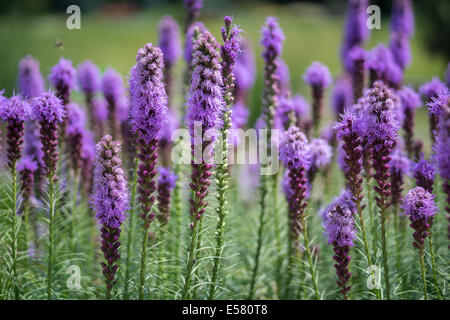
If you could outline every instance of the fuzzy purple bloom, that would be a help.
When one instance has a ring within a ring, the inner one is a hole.
[[[238,101],[232,108],[231,118],[232,124],[232,128],[235,129],[241,128],[245,128],[249,115],[249,111],[246,107],[242,102]]]
[[[310,170],[316,171],[321,168],[323,168],[331,163],[333,152],[332,148],[327,141],[321,138],[315,138],[309,143],[310,157],[311,162],[310,166]]]
[[[353,246],[355,242],[353,242],[356,237],[356,232],[353,219],[353,215],[352,211],[348,208],[342,207],[338,204],[334,204],[334,208],[329,209],[326,214],[323,215],[325,231],[328,237],[328,244],[335,244],[340,247],[349,246]]]
[[[102,90],[105,98],[108,103],[108,114],[110,125],[111,132],[113,139],[117,139],[119,133],[119,129],[120,117],[124,118],[123,117],[124,112],[122,111],[127,109],[126,92],[124,85],[122,76],[117,72],[113,69],[109,68],[105,72],[102,79]]]
[[[375,81],[380,80],[392,87],[400,87],[403,80],[403,73],[402,69],[398,66],[394,59],[393,55],[390,49],[383,44],[379,44],[378,46],[369,51],[367,64],[370,71],[370,83],[374,83]]]
[[[206,28],[202,22],[196,22],[191,25],[186,33],[185,47],[184,52],[184,58],[186,62],[189,66],[191,66],[193,57],[194,37],[195,31],[197,28],[200,33],[205,32]]]
[[[65,116],[66,112],[62,103],[62,100],[57,97],[53,92],[49,91],[44,93],[40,96],[32,100],[32,105],[34,117],[39,121],[43,121],[51,123],[55,122],[58,123],[62,123]]]
[[[159,40],[158,45],[162,52],[163,56],[164,64],[166,68],[173,66],[179,58],[181,54],[181,45],[179,31],[179,27],[177,21],[172,17],[166,14],[161,20],[158,26],[159,30]]]
[[[391,155],[391,159],[389,163],[390,169],[391,196],[392,199],[391,204],[396,205],[400,202],[401,196],[403,190],[404,174],[410,174],[410,169],[412,164],[411,161],[399,146],[398,144]]]
[[[49,76],[49,80],[53,86],[56,91],[57,95],[66,105],[69,101],[70,93],[74,87],[76,83],[76,71],[72,64],[72,61],[62,58],[57,62],[59,63],[52,68]]]
[[[332,108],[337,116],[343,113],[345,108],[350,107],[353,103],[353,89],[351,80],[348,77],[345,76],[338,78],[333,88],[332,94],[331,103]]]
[[[187,121],[187,125],[190,129],[192,134],[196,123],[200,123],[202,127],[203,132],[213,128],[219,129],[222,125],[222,121],[221,117],[224,107],[224,102],[222,92],[223,81],[221,71],[221,66],[219,62],[219,55],[217,51],[219,45],[212,35],[208,31],[204,31],[196,42],[194,48],[194,53],[193,64],[195,67],[192,77],[190,92],[190,96],[188,100]]]
[[[419,88],[419,92],[427,103],[430,102],[433,97],[437,97],[438,93],[438,92],[446,90],[446,86],[439,78],[435,77],[432,80],[424,84]]]
[[[34,179],[34,173],[38,168],[38,164],[33,158],[28,156],[23,156],[17,166],[17,170],[20,176],[21,181],[22,197],[22,201],[26,206],[28,202],[33,193]]]
[[[18,95],[14,95],[8,99],[2,99],[0,106],[0,119],[7,121],[14,120],[12,121],[23,122],[29,120],[32,116],[32,111],[29,104],[24,100],[22,96]]]
[[[240,50],[241,54],[237,58],[236,66],[233,71],[235,76],[236,88],[236,99],[238,100],[245,99],[246,92],[253,86],[255,79],[256,70],[255,61],[254,55],[251,47],[249,41],[245,39],[240,42]]]
[[[332,78],[330,73],[328,67],[319,62],[313,62],[307,69],[303,76],[303,80],[310,85],[314,87],[318,87],[325,88],[329,86],[332,82]]]
[[[416,185],[423,188],[427,191],[431,193],[433,192],[433,187],[436,170],[434,166],[430,162],[425,160],[422,155],[418,162],[412,165],[412,169],[413,175],[416,180]]]
[[[300,129],[292,125],[287,131],[285,131],[281,138],[280,147],[280,159],[285,167],[292,169],[297,169],[302,168],[308,170],[311,164],[310,146],[306,137],[303,132],[300,131]]]
[[[404,130],[404,138],[406,146],[407,154],[411,159],[413,152],[413,136],[414,124],[415,110],[421,106],[421,100],[419,95],[410,87],[404,86],[402,89],[397,91],[397,96],[398,96],[403,114],[403,121],[402,126]]]
[[[450,91],[446,88],[443,88],[443,89],[436,92],[436,96],[431,97],[431,101],[427,103],[429,113],[433,114],[434,115],[438,118],[439,118],[442,112],[443,108],[449,104],[450,95]]]
[[[389,46],[390,49],[395,62],[401,69],[404,69],[410,65],[412,58],[412,56],[409,39],[403,34],[399,33],[392,33],[391,36]]]
[[[20,60],[19,65],[18,86],[22,95],[27,99],[36,97],[40,95],[45,89],[45,83],[42,75],[40,69],[39,61],[35,59],[30,55],[27,55],[26,57]]]
[[[188,32],[187,31],[192,24],[198,17],[203,6],[203,0],[183,0],[186,11],[185,16],[185,32]]]
[[[447,100],[447,104],[443,106],[438,126],[439,132],[437,136],[436,142],[434,146],[435,159],[438,165],[439,169],[440,176],[445,180],[450,181],[450,123],[450,100]]]
[[[286,94],[291,91],[290,90],[291,85],[290,82],[290,73],[288,65],[285,62],[280,56],[276,60],[276,66],[277,64],[276,72],[277,80],[279,85],[279,89],[280,95],[282,95]]]
[[[114,278],[119,265],[114,263],[121,257],[118,251],[120,245],[119,238],[121,231],[120,227],[125,219],[126,212],[129,208],[129,199],[127,185],[121,165],[120,152],[120,144],[113,141],[111,136],[107,135],[96,146],[96,155],[95,174],[93,192],[93,203],[96,213],[96,217],[103,226],[101,230],[102,242],[102,250],[107,263],[101,262],[106,285],[106,298],[109,299],[112,287],[115,283]]]
[[[75,173],[78,174],[78,170],[82,165],[82,151],[83,137],[85,133],[84,127],[86,120],[86,116],[84,110],[74,103],[70,103],[68,108],[69,112],[68,111],[67,121],[68,125],[66,131],[66,135],[69,149],[71,157],[72,167]]]
[[[262,34],[261,43],[265,49],[263,52],[262,56],[266,63],[271,62],[269,61],[274,61],[274,57],[280,56],[282,52],[283,44],[285,37],[281,28],[278,23],[278,19],[273,17],[267,17],[265,24],[262,29]]]
[[[278,105],[275,122],[277,124],[273,127],[280,128],[288,128],[290,121],[290,117],[294,116],[294,124],[298,126],[300,125],[301,121],[309,112],[310,107],[308,102],[302,95],[297,95],[292,97],[278,96]]]
[[[393,3],[391,18],[391,30],[394,32],[401,33],[408,37],[412,36],[414,32],[414,16],[412,2],[411,0],[395,0]]]
[[[77,69],[78,83],[83,92],[87,94],[91,94],[99,89],[101,84],[100,81],[100,72],[98,67],[90,60],[87,60],[78,65]]]
[[[353,47],[357,46],[361,46],[364,41],[368,38],[369,34],[369,30],[366,25],[367,16],[366,12],[368,5],[368,0],[352,0],[348,2],[345,28],[343,41],[341,49],[341,58],[343,63],[347,70],[351,70],[351,63],[348,58],[348,53]]]

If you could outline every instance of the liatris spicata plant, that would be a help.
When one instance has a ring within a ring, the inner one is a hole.
[[[33,193],[34,177],[34,173],[37,169],[37,162],[33,158],[28,156],[23,156],[17,166],[17,170],[20,175],[21,182],[22,196],[22,206],[25,207],[29,205],[30,198],[32,197]]]
[[[289,244],[288,271],[286,289],[286,296],[289,296],[289,291],[290,283],[294,266],[296,250],[293,246],[301,231],[303,234],[305,247],[313,283],[316,299],[320,299],[316,278],[316,275],[312,258],[309,241],[307,233],[307,225],[305,211],[308,202],[306,198],[307,190],[307,172],[311,163],[310,146],[306,137],[297,127],[291,126],[282,136],[282,140],[280,143],[280,159],[285,167],[289,170],[289,181],[292,194],[289,206]]]
[[[90,60],[87,60],[78,65],[77,69],[78,83],[85,96],[85,100],[89,116],[91,128],[94,132],[96,127],[102,125],[98,121],[96,114],[98,108],[94,103],[94,96],[96,92],[100,89],[101,82],[100,81],[100,72],[98,67]]]
[[[391,196],[391,204],[393,207],[394,214],[401,200],[401,194],[403,190],[404,175],[410,173],[411,162],[400,146],[397,144],[391,155],[391,161],[389,162],[390,170]]]
[[[450,97],[448,93],[442,92],[438,96],[436,102],[440,101],[442,109],[438,125],[438,134],[434,148],[435,157],[439,170],[440,176],[443,181],[443,190],[446,195],[447,204],[445,208],[447,213],[446,217],[449,222],[447,232],[448,239],[450,239],[450,156],[449,158],[450,150]]]
[[[274,122],[278,104],[277,96],[280,92],[279,79],[277,74],[278,62],[278,58],[282,52],[282,45],[285,38],[276,18],[272,17],[268,17],[262,29],[262,34],[261,43],[264,49],[262,55],[264,62],[264,75],[263,110],[263,119],[265,128],[268,129],[267,141],[272,141],[271,130],[274,126]],[[268,192],[268,179],[266,175],[260,175],[260,211],[258,231],[258,237],[253,269],[251,278],[248,298],[252,299],[254,294],[255,284],[259,266],[259,262],[264,232],[264,224],[266,209],[265,199]],[[275,211],[277,210],[276,206],[277,178],[274,174],[272,187],[273,187],[275,202],[273,203]],[[268,152],[271,153],[270,146]],[[276,213],[273,214],[277,217]]]
[[[416,180],[416,186],[424,188],[427,192],[433,193],[433,187],[436,170],[434,166],[428,161],[424,159],[422,154],[418,162],[413,164],[412,168],[413,176]]]
[[[184,30],[186,34],[188,30],[195,20],[197,20],[200,14],[200,10],[202,9],[203,5],[203,0],[184,0],[185,12],[185,23]]]
[[[109,68],[105,72],[103,76],[101,84],[104,97],[108,103],[108,115],[110,131],[109,131],[114,140],[118,140],[120,132],[119,122],[120,112],[125,107],[123,106],[126,102],[125,89],[122,77],[118,72],[113,69]]]
[[[312,109],[313,115],[313,130],[315,135],[317,135],[319,128],[323,110],[324,98],[324,89],[330,85],[332,81],[331,75],[327,67],[319,62],[313,62],[311,66],[308,68],[303,76],[304,81],[310,85],[313,99]]]
[[[351,275],[349,271],[349,264],[351,259],[349,253],[351,247],[354,246],[354,240],[356,237],[356,231],[352,211],[348,208],[342,207],[338,204],[327,211],[323,216],[323,225],[328,238],[328,244],[333,245],[334,254],[333,258],[336,262],[334,265],[338,279],[337,284],[341,289],[340,291],[344,300],[347,300],[347,295],[351,288],[351,286],[347,284],[350,279]]]
[[[352,68],[352,62],[348,58],[348,52],[356,46],[361,46],[365,40],[369,37],[369,30],[366,25],[367,16],[366,12],[368,5],[368,0],[352,0],[348,2],[345,28],[343,41],[341,49],[341,55],[342,63],[349,72]]]
[[[287,129],[291,123],[301,128],[304,123],[305,117],[307,117],[310,111],[310,106],[307,100],[303,96],[299,94],[292,97],[278,96],[278,104],[274,127],[282,129]]]
[[[68,111],[67,106],[70,101],[70,95],[72,90],[76,84],[76,71],[72,64],[72,61],[62,58],[61,58],[58,63],[52,68],[48,78],[50,82],[55,90],[55,93],[58,98],[61,99],[64,106],[66,112]],[[61,130],[60,135],[63,140],[65,136],[66,123],[63,117],[63,121],[61,124]],[[61,151],[63,149],[61,146]]]
[[[342,149],[345,155],[343,159],[346,167],[345,174],[348,189],[351,191],[352,197],[358,216],[361,229],[361,235],[367,261],[369,268],[372,266],[371,256],[368,245],[363,212],[366,205],[362,203],[364,196],[362,183],[363,181],[361,172],[362,170],[362,142],[363,128],[362,119],[357,116],[351,109],[346,109],[339,122],[335,122],[334,127],[338,138],[342,144]]]
[[[91,113],[92,117],[91,127],[97,140],[104,136],[105,130],[106,125],[107,127],[108,111],[108,104],[106,100],[102,97],[96,97],[92,99],[91,105],[92,109]]]
[[[412,58],[411,50],[409,40],[405,35],[401,33],[393,32],[390,36],[389,48],[390,48],[394,61],[399,67],[403,70],[409,66],[411,62]]]
[[[365,101],[364,116],[366,121],[365,126],[365,134],[371,147],[371,151],[372,165],[374,170],[373,177],[377,184],[374,189],[378,195],[375,199],[378,207],[381,225],[381,234],[383,263],[386,299],[390,300],[390,283],[386,244],[386,216],[389,205],[389,197],[391,194],[391,186],[388,180],[390,172],[391,151],[395,144],[397,139],[398,124],[395,118],[395,109],[390,90],[380,80],[374,83],[373,88],[368,91]]]
[[[412,0],[394,0],[393,3],[391,18],[391,23],[390,27],[392,32],[399,32],[409,37],[413,36],[414,30],[414,16],[412,4]]]
[[[150,224],[155,217],[155,213],[151,211],[156,198],[153,194],[156,189],[156,164],[158,156],[157,151],[160,133],[167,109],[167,97],[164,89],[163,78],[163,56],[161,50],[150,43],[139,49],[136,58],[136,67],[133,73],[136,86],[132,87],[131,98],[130,125],[132,132],[137,136],[137,158],[139,159],[138,176],[138,185],[139,201],[141,205],[142,232],[141,264],[140,268],[139,291],[139,299],[143,299],[146,274],[146,268],[147,250]]]
[[[311,161],[310,166],[307,173],[309,183],[312,185],[315,177],[318,170],[324,168],[331,163],[332,158],[333,154],[333,148],[329,145],[327,141],[321,138],[315,138],[310,141],[309,145]]]
[[[181,45],[179,31],[179,27],[177,21],[172,17],[166,14],[161,20],[158,26],[159,28],[159,40],[158,45],[161,50],[163,54],[164,64],[164,76],[165,88],[169,101],[169,106],[170,108],[172,103],[173,89],[173,68],[175,64],[179,58],[181,54]]]
[[[40,68],[39,61],[35,59],[30,55],[27,55],[26,57],[20,60],[19,65],[18,85],[21,93],[23,97],[27,99],[35,97],[40,95],[45,89],[45,83],[41,73]]]
[[[1,99],[0,106],[0,119],[7,122],[7,137],[6,141],[7,147],[7,161],[11,176],[11,191],[12,191],[10,208],[11,230],[10,228],[11,250],[11,273],[15,280],[13,287],[15,300],[20,298],[20,288],[17,282],[17,226],[18,195],[17,172],[17,163],[21,157],[23,148],[24,138],[24,123],[31,118],[31,109],[29,104],[23,100],[21,96],[16,95],[6,99]]]
[[[223,124],[220,132],[222,139],[220,162],[218,163],[215,175],[217,187],[217,192],[216,197],[218,204],[216,210],[218,217],[218,221],[216,229],[216,245],[209,294],[209,300],[213,299],[217,285],[216,283],[222,257],[223,247],[223,239],[225,218],[228,212],[227,204],[228,200],[229,170],[228,171],[229,131],[231,124],[231,108],[234,102],[234,96],[235,80],[233,72],[240,50],[240,30],[238,26],[232,27],[232,17],[226,16],[224,19],[224,25],[221,29],[223,43],[220,48],[223,85],[222,91],[225,108],[222,112],[222,120]]]
[[[120,228],[125,218],[125,214],[128,209],[129,204],[127,185],[121,165],[120,152],[120,144],[112,140],[111,136],[107,134],[96,146],[96,155],[95,174],[93,192],[93,205],[96,212],[95,216],[102,225],[101,231],[102,243],[102,250],[106,262],[101,263],[103,275],[105,279],[106,290],[105,297],[108,301],[112,296],[112,289],[116,282],[114,279],[119,266],[117,263],[121,256],[118,251],[121,244],[119,240],[121,230]]]
[[[403,115],[403,123],[402,127],[404,131],[404,138],[407,154],[409,158],[413,158],[413,141],[414,123],[415,113],[416,109],[421,106],[420,96],[410,87],[405,86],[396,92],[400,100],[401,108]]]
[[[238,57],[237,56],[236,66],[233,71],[235,78],[235,99],[236,103],[241,102],[245,104],[247,101],[248,92],[253,85],[254,84],[256,71],[255,60],[252,48],[250,42],[246,39],[241,39],[240,44],[240,53]]]
[[[391,50],[384,45],[385,44],[380,43],[380,44],[368,52],[367,66],[369,70],[369,87],[372,87],[376,81],[382,81],[390,87],[395,88],[400,88],[403,82],[403,71],[397,64],[394,60]]]
[[[196,241],[200,230],[199,226],[207,205],[205,201],[210,183],[212,154],[204,154],[215,137],[213,132],[209,134],[209,141],[203,141],[197,142],[198,137],[208,134],[208,130],[222,128],[223,124],[220,115],[225,106],[222,89],[224,84],[222,76],[222,69],[217,51],[219,46],[216,40],[209,32],[205,30],[194,44],[193,53],[193,61],[194,69],[191,82],[190,95],[188,102],[187,121],[191,136],[191,150],[193,158],[191,162],[192,171],[190,187],[192,194],[190,201],[190,213],[191,217],[187,267],[182,292],[182,298],[186,299],[189,295],[190,281],[195,261],[196,253]]]
[[[348,77],[348,76],[344,75],[344,76],[338,78],[334,86],[333,87],[331,101],[331,106],[335,114],[336,119],[339,120],[339,115],[344,113],[344,109],[353,105],[353,88],[352,83]]]
[[[444,83],[437,78],[433,78],[432,80],[424,84],[419,88],[419,92],[426,105],[427,104],[432,102],[432,98],[436,98],[438,96],[438,92],[443,91],[447,89]],[[431,108],[431,106],[428,110],[429,122],[430,132],[430,136],[433,144],[435,140],[435,133],[439,119],[438,114],[435,112],[439,113],[439,108]]]
[[[414,240],[413,244],[415,248],[419,250],[419,255],[421,267],[422,281],[422,287],[425,301],[427,300],[426,279],[424,259],[424,241],[428,234],[433,221],[434,215],[439,211],[434,202],[434,196],[430,193],[421,187],[417,187],[410,190],[405,197],[402,207],[403,211],[402,213],[408,215],[411,222],[410,226],[415,230],[413,236]]]
[[[352,79],[353,91],[353,102],[357,103],[358,99],[362,97],[366,78],[365,76],[366,72],[367,53],[364,49],[358,46],[354,46],[348,53],[348,57],[351,75]]]
[[[56,184],[57,178],[56,174],[58,162],[58,128],[63,122],[66,112],[62,100],[50,91],[45,93],[34,99],[32,105],[34,115],[39,122],[40,126],[40,134],[43,154],[43,159],[48,186],[47,190],[49,207],[48,210],[49,216],[48,245],[47,286],[47,298],[51,299],[53,294],[52,290],[53,282],[54,236],[54,227],[55,209],[57,205],[58,192]]]
[[[291,90],[290,77],[289,67],[288,66],[285,62],[280,55],[277,59],[277,69],[276,74],[279,84],[279,94],[277,95],[282,96],[289,95]]]

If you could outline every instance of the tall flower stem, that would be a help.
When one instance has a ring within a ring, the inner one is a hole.
[[[311,274],[314,290],[316,299],[320,301],[320,296],[317,282],[315,269],[314,264],[312,260],[312,254],[310,249],[310,245],[307,230],[307,223],[306,218],[303,214],[301,217],[301,223],[304,240],[305,248],[308,261],[309,267]]]
[[[424,300],[428,300],[427,294],[426,283],[426,271],[424,261],[424,252],[423,247],[420,247],[419,250],[419,255],[421,268],[422,284],[424,299]]]
[[[172,252],[174,252],[176,269],[177,271],[180,263],[179,255],[180,256],[181,231],[182,217],[181,212],[182,208],[181,201],[181,184],[182,178],[181,176],[182,172],[182,168],[180,164],[176,162],[174,169],[175,174],[178,178],[176,182],[175,187],[173,191],[173,201],[174,219],[175,223],[174,242],[174,248]],[[175,144],[181,143],[181,139]],[[181,152],[178,157],[181,158]],[[174,277],[176,274],[174,272]]]
[[[19,287],[17,283],[18,278],[17,275],[17,237],[16,239],[17,231],[17,177],[16,162],[11,163],[12,188],[12,198],[11,233],[11,246],[12,256],[11,254],[12,262],[12,271],[14,287],[14,295],[16,300],[20,299],[20,294]]]
[[[55,202],[56,196],[56,192],[53,179],[54,175],[52,172],[48,177],[49,184],[48,187],[49,209],[49,219],[48,242],[48,253],[47,276],[47,299],[50,300],[52,299],[52,290],[53,282],[52,273],[53,269],[54,239],[54,219],[56,203]]]
[[[79,174],[76,172],[74,172],[73,178],[73,182],[72,207],[71,211],[70,232],[70,251],[72,252],[74,251],[75,235],[75,231],[77,220],[77,198],[78,194],[79,178]]]
[[[138,168],[138,161],[134,159],[134,164],[132,177],[133,177],[131,188],[130,207],[130,213],[128,223],[127,241],[126,250],[125,272],[124,287],[124,299],[128,301],[129,295],[128,289],[129,287],[129,283],[131,268],[131,250],[133,241],[134,231],[134,217],[136,213],[136,200],[137,182],[138,176],[137,172]]]
[[[443,300],[443,298],[441,294],[437,278],[437,274],[435,261],[433,243],[432,238],[433,234],[430,230],[430,234],[428,236],[428,240],[430,249],[430,253],[432,269],[434,283],[436,291],[440,300]]]
[[[281,234],[279,217],[278,202],[279,192],[278,188],[279,184],[279,175],[277,171],[271,178],[271,184],[272,182],[271,191],[271,199],[274,219],[275,231],[275,241],[278,255],[276,263],[275,279],[277,286],[277,292],[278,298],[281,294],[282,280],[281,269],[283,258],[281,254],[283,247],[281,239]]]

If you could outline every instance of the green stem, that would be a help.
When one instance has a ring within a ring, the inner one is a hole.
[[[192,227],[190,231],[190,242],[188,254],[188,260],[187,267],[184,284],[182,294],[182,300],[186,300],[188,296],[191,275],[194,262],[195,250],[196,241],[197,233],[197,225],[198,221],[195,216],[194,218],[193,216],[193,222]]]
[[[386,208],[384,196],[383,195],[381,200],[383,204],[381,207],[380,212],[381,227],[382,247],[383,267],[384,275],[386,290],[386,296],[387,300],[390,300],[390,288],[389,271],[387,258],[386,237],[386,225],[385,227],[386,221]]]
[[[307,224],[306,217],[302,214],[301,222],[304,239],[305,247],[306,252],[309,266],[313,283],[314,290],[315,294],[317,300],[320,300],[320,296],[316,279],[316,275],[314,265],[312,261],[312,255],[310,250],[310,246],[307,231]]]
[[[440,300],[443,300],[443,298],[440,292],[440,291],[437,278],[436,266],[434,256],[434,250],[433,246],[432,237],[433,233],[431,231],[428,236],[429,245],[430,249],[431,262],[432,266],[433,278],[435,286],[436,291]]]
[[[201,229],[202,231],[203,220],[204,219],[201,219],[198,224],[197,240],[196,245],[194,250],[196,254],[195,255],[195,260],[198,261],[201,257],[202,236]],[[197,292],[198,286],[196,286],[193,288],[193,292],[192,296],[194,300],[197,299]],[[194,270],[194,274],[195,276],[198,272],[199,268],[198,266],[196,270]]]
[[[14,291],[15,298],[17,301],[20,297],[19,285],[18,287],[17,283],[18,280],[17,275],[17,239],[16,235],[17,235],[16,231],[17,217],[17,176],[16,163],[13,161],[11,170],[12,180],[12,206],[11,229],[11,239],[12,261],[12,273],[13,277]]]
[[[426,285],[426,273],[424,261],[424,253],[423,248],[421,245],[419,249],[419,253],[421,268],[421,272],[423,287],[424,300],[428,300],[427,296]]]
[[[272,205],[274,218],[275,230],[275,241],[278,255],[276,263],[275,274],[275,279],[277,286],[277,294],[279,299],[281,293],[282,281],[281,270],[283,258],[281,254],[283,248],[281,238],[280,224],[279,220],[278,201],[278,172],[272,176]]]
[[[134,160],[133,180],[131,190],[130,208],[131,208],[129,217],[127,238],[126,253],[125,270],[124,299],[128,300],[129,296],[129,292],[128,292],[131,267],[130,263],[131,259],[131,249],[133,241],[134,229],[134,218],[136,210],[136,201],[137,179],[137,173],[138,161]]]
[[[74,172],[73,183],[72,205],[71,213],[70,230],[70,251],[74,253],[75,233],[75,228],[77,217],[77,199],[78,193],[79,177],[77,172]]]
[[[179,255],[180,257],[181,230],[182,220],[181,209],[182,211],[181,200],[181,179],[182,181],[181,174],[182,174],[181,165],[177,163],[174,169],[175,173],[178,178],[175,187],[173,191],[173,204],[175,227],[175,239],[174,243],[175,263],[176,270],[178,270],[180,262]],[[174,272],[174,276],[176,277],[176,272]],[[180,139],[177,144],[182,140]]]
[[[157,260],[158,261],[158,265],[156,281],[156,288],[159,288],[161,284],[161,281],[164,275],[163,269],[164,251],[164,236],[167,232],[166,227],[166,225],[162,225],[159,232],[160,236],[160,237]]]
[[[141,258],[140,276],[139,287],[139,300],[143,300],[144,298],[144,287],[145,283],[146,267],[146,263],[147,251],[148,243],[149,229],[146,225],[145,219],[144,219],[142,227],[142,237]]]
[[[47,299],[51,301],[52,295],[52,286],[53,282],[52,275],[52,266],[54,250],[53,246],[54,236],[54,227],[55,201],[55,197],[54,178],[54,174],[50,173],[48,177],[49,185],[49,227],[48,250],[48,254],[47,277]]]
[[[263,237],[265,221],[265,212],[266,214],[265,205],[265,198],[267,193],[266,180],[266,176],[261,175],[260,184],[260,209],[259,224],[257,236],[257,246],[255,254],[254,265],[252,272],[252,275],[250,283],[250,287],[248,296],[248,300],[252,300],[254,295],[254,291],[259,264],[260,255],[263,242]]]
[[[288,235],[288,261],[286,273],[286,282],[285,286],[284,299],[289,299],[291,286],[292,276],[293,271],[295,264],[295,257],[296,249],[293,245],[293,240],[291,235]]]

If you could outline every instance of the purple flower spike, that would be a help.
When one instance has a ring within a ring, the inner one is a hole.
[[[316,138],[311,140],[309,144],[310,153],[311,161],[310,167],[308,171],[308,179],[311,185],[318,170],[324,168],[331,163],[333,152],[332,148],[327,141],[321,138]]]
[[[110,126],[111,134],[113,139],[117,139],[119,134],[119,122],[120,110],[126,109],[126,93],[124,85],[122,76],[117,72],[113,69],[109,68],[105,72],[102,79],[102,90],[105,98],[108,103],[108,114]]]
[[[48,180],[56,181],[56,176],[55,176],[58,159],[58,128],[60,124],[62,124],[66,113],[62,100],[57,97],[50,91],[49,91],[36,98],[34,98],[32,102],[33,112],[40,125],[40,133],[45,170]]]
[[[415,231],[413,235],[414,239],[413,246],[419,249],[423,248],[425,238],[428,236],[430,227],[432,226],[434,216],[439,210],[435,204],[433,195],[421,187],[416,187],[408,192],[401,206],[403,210],[402,214],[408,215],[411,222],[411,226]]]
[[[243,39],[240,43],[240,54],[237,59],[236,66],[233,71],[235,78],[235,86],[236,84],[235,93],[236,101],[245,101],[249,90],[253,85],[255,80],[256,70],[254,54],[249,41],[247,39]]]
[[[198,19],[200,12],[203,6],[203,0],[184,0],[184,5],[186,10],[185,17],[185,32],[186,32],[195,20]]]
[[[280,159],[285,167],[296,170],[302,168],[305,170],[309,170],[311,163],[311,159],[310,146],[306,137],[303,132],[300,131],[300,129],[294,126],[292,126],[282,135],[282,139],[280,143]]]
[[[332,95],[331,104],[336,116],[337,117],[344,112],[344,109],[350,107],[353,103],[353,90],[352,83],[348,77],[344,76],[340,78],[338,78],[333,88]]]
[[[403,73],[402,69],[398,66],[394,59],[393,55],[390,49],[383,44],[379,44],[378,46],[369,51],[367,64],[370,72],[370,80],[369,85],[372,86],[374,82],[380,80],[391,87],[400,88],[403,81]]]
[[[421,107],[421,102],[420,97],[412,88],[404,86],[401,90],[397,91],[397,94],[400,100],[401,106],[403,113],[403,122],[404,138],[406,146],[407,153],[410,158],[412,158],[413,152],[413,140],[414,122],[415,112],[417,108]]]
[[[422,155],[419,161],[413,164],[412,169],[414,178],[416,179],[416,183],[418,187],[422,187],[427,191],[431,193],[433,192],[433,187],[436,170],[434,166],[431,163],[424,159]]]
[[[34,180],[34,174],[38,167],[37,162],[33,158],[28,156],[23,156],[17,166],[17,171],[19,172],[21,180],[22,196],[22,200],[25,205],[28,205],[30,199],[33,194]]]
[[[282,96],[288,94],[290,91],[291,84],[290,83],[290,73],[289,68],[285,62],[280,56],[276,60],[277,67],[276,72],[277,77],[279,84],[279,95]]]
[[[435,77],[430,81],[424,84],[419,88],[419,92],[423,98],[426,103],[430,102],[433,97],[437,97],[438,93],[438,92],[446,90],[446,86],[439,78]]]
[[[31,118],[31,109],[29,104],[19,96],[15,95],[8,99],[1,99],[0,104],[0,118],[7,123],[7,151],[8,165],[12,171],[16,169],[16,165],[22,154],[24,139],[24,123]]]
[[[310,85],[312,93],[313,99],[313,104],[312,108],[313,114],[313,124],[314,130],[317,134],[319,128],[320,122],[322,116],[324,99],[324,89],[330,85],[332,81],[331,75],[327,67],[319,62],[313,62],[311,66],[308,68],[303,76],[304,81]]]
[[[98,67],[90,60],[87,60],[78,65],[77,69],[78,73],[78,81],[79,85],[82,90],[86,95],[91,94],[99,90],[101,84],[100,81],[100,72]]]
[[[56,95],[62,100],[65,106],[69,101],[71,91],[74,87],[76,83],[76,71],[72,64],[72,61],[62,58],[61,58],[58,64],[52,68],[49,76],[49,80],[53,86],[56,91]]]
[[[339,205],[337,205],[324,216],[324,221],[323,225],[328,238],[328,243],[332,245],[335,253],[333,258],[336,262],[334,265],[338,278],[337,285],[341,288],[340,292],[342,293],[344,301],[347,299],[347,295],[351,288],[351,286],[347,284],[351,276],[348,266],[351,259],[349,255],[350,247],[354,245],[353,241],[356,236],[356,232],[352,213],[348,208],[343,208]]]
[[[411,0],[395,0],[393,3],[391,19],[391,31],[401,33],[408,37],[412,36],[414,32],[414,16],[412,2]]]
[[[179,58],[181,54],[181,47],[179,31],[179,27],[177,21],[172,17],[166,14],[161,20],[158,26],[159,28],[159,40],[158,47],[162,50],[164,63],[165,68],[169,68],[173,66]]]
[[[70,152],[72,165],[75,175],[77,175],[82,164],[82,151],[83,137],[85,133],[84,127],[86,120],[85,121],[86,116],[83,109],[81,109],[78,105],[74,103],[70,103],[68,110],[69,110],[67,119],[68,125],[66,131],[66,135]]]
[[[305,117],[309,112],[310,107],[308,102],[302,95],[297,95],[290,98],[283,96],[278,97],[278,105],[276,117],[275,122],[275,127],[284,129],[289,127],[290,122],[300,127]]]
[[[157,217],[160,222],[165,225],[168,223],[170,215],[170,205],[171,193],[175,186],[177,179],[177,177],[171,169],[163,167],[159,167],[158,191],[158,215]]]
[[[353,102],[357,103],[358,99],[362,97],[364,88],[366,68],[367,66],[367,54],[365,50],[359,46],[354,46],[348,53],[348,60],[349,70],[351,74],[352,78],[353,92]]]
[[[285,37],[278,23],[278,19],[271,17],[267,17],[265,24],[262,30],[262,36],[261,43],[265,49],[262,54],[263,58],[267,64],[274,61],[277,57],[281,55],[283,46],[282,45],[285,39]]]
[[[200,33],[203,33],[206,29],[203,23],[201,22],[196,22],[191,25],[186,33],[185,45],[184,54],[184,58],[189,67],[190,66],[192,65],[193,56],[194,36],[194,35],[197,29]]]
[[[93,202],[96,213],[96,217],[103,226],[101,229],[102,245],[102,251],[107,262],[101,262],[106,285],[106,298],[111,299],[111,290],[116,281],[114,279],[119,265],[115,263],[121,258],[118,252],[120,246],[119,237],[121,232],[120,228],[125,218],[126,211],[129,209],[129,199],[127,185],[121,165],[120,152],[120,144],[113,141],[111,136],[107,135],[96,146],[96,155],[95,174],[93,192]]]
[[[411,50],[410,45],[409,39],[403,34],[399,33],[392,33],[391,36],[389,46],[392,53],[395,63],[402,69],[404,69],[410,65],[412,58]]]
[[[41,73],[40,68],[39,61],[35,59],[30,55],[29,54],[19,62],[19,74],[18,81],[20,91],[24,98],[33,98],[39,95],[44,92],[45,88],[45,83]]]
[[[352,64],[348,57],[348,53],[353,47],[362,45],[364,41],[368,38],[369,34],[369,30],[366,25],[367,17],[366,11],[368,6],[368,0],[352,0],[348,2],[345,28],[343,41],[341,49],[341,58],[343,63],[347,70],[352,70]]]

